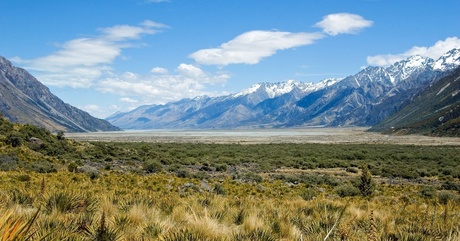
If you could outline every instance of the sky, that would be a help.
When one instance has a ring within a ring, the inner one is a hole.
[[[386,66],[413,55],[420,55],[436,59],[449,50],[460,47],[460,13],[460,0],[238,0],[12,0],[0,0],[0,55],[12,61],[15,66],[26,69],[62,100],[99,118],[105,118],[116,112],[126,112],[142,105],[160,104],[203,95],[217,96],[240,92],[256,83],[266,82],[273,83],[291,80],[315,83],[327,78],[340,78],[355,74],[367,66]]]

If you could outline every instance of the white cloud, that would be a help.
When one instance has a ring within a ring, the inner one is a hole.
[[[367,57],[367,64],[375,66],[388,66],[396,62],[407,58],[411,56],[418,55],[425,57],[428,57],[434,59],[438,59],[442,55],[452,49],[456,48],[460,48],[460,39],[456,37],[450,37],[443,40],[437,41],[433,46],[425,47],[415,46],[401,54],[389,54],[370,56]]]
[[[318,22],[315,26],[322,28],[324,33],[293,32],[271,31],[254,30],[246,32],[227,42],[222,44],[218,48],[201,49],[188,56],[200,64],[211,65],[219,65],[223,66],[231,64],[257,64],[264,58],[272,56],[279,50],[284,50],[307,45],[312,44],[317,40],[324,38],[326,34],[334,36],[335,35],[347,33],[355,33],[364,28],[372,26],[373,22],[358,15],[346,13],[339,13],[325,16],[321,22]]]
[[[124,98],[120,98],[121,103],[122,102],[131,103],[137,103],[138,101],[139,100],[135,100],[127,97],[122,97]]]
[[[100,106],[99,106],[95,104],[90,104],[88,105],[82,106],[81,109],[87,112],[97,112],[101,110]]]
[[[178,72],[183,76],[188,77],[195,79],[202,78],[207,78],[206,74],[199,68],[189,64],[187,64],[181,63],[177,68]]]
[[[369,20],[364,19],[362,16],[354,14],[346,13],[338,13],[336,14],[331,14],[324,17],[323,16],[323,20],[315,24],[315,26],[322,28],[325,33],[334,36],[340,34],[354,34],[360,31],[361,29],[372,26],[373,22]]]
[[[153,68],[152,68],[150,72],[156,74],[167,74],[168,72],[168,70],[164,68],[160,67],[155,67]]]
[[[131,41],[139,38],[143,35],[156,33],[161,29],[168,26],[148,20],[142,23],[138,26],[121,25],[100,29],[101,34],[95,37],[79,38],[68,41],[59,46],[59,50],[50,55],[30,60],[23,60],[19,58],[15,58],[16,61],[22,64],[25,68],[39,72],[36,75],[42,82],[48,85],[59,86],[84,87],[90,87],[94,81],[112,70],[110,65],[116,58],[121,56],[122,49],[132,47]]]
[[[176,70],[176,74],[171,74],[142,76],[128,72],[118,76],[107,78],[101,81],[97,87],[98,90],[105,93],[111,93],[123,96],[138,96],[144,99],[138,102],[146,103],[164,103],[177,100],[183,98],[192,98],[201,95],[214,95],[206,91],[206,85],[219,83],[223,83],[230,77],[224,73],[219,73],[212,75],[207,73],[195,66],[187,64],[180,64]],[[121,98],[126,102],[130,98]]]
[[[247,64],[255,64],[259,63],[261,59],[275,54],[279,50],[283,50],[306,45],[311,44],[315,41],[322,38],[324,34],[316,33],[309,33],[301,32],[297,33],[274,31],[250,31],[242,34],[230,41],[222,44],[219,48],[203,49],[195,52],[189,55],[190,58],[194,59],[197,63],[209,65],[219,65],[238,64],[242,63]]]

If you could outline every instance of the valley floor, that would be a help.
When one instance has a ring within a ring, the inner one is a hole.
[[[340,143],[357,143],[380,144],[440,145],[460,145],[460,138],[450,137],[435,137],[416,135],[389,135],[373,132],[368,132],[366,128],[361,127],[351,128],[319,128],[285,129],[262,129],[240,130],[156,130],[134,131],[108,132],[78,133],[65,133],[66,137],[80,141],[128,142],[147,142],[170,143],[205,143],[228,144],[234,143],[241,144],[257,144],[280,143],[321,143],[325,144]]]

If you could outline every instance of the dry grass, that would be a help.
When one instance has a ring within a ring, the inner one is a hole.
[[[52,174],[42,174],[19,172],[0,172],[0,214],[0,235],[7,237],[14,235],[24,237],[30,236],[32,240],[129,240],[322,240],[405,240],[458,240],[460,231],[460,205],[454,193],[444,204],[436,199],[425,199],[420,196],[418,186],[380,186],[376,195],[371,200],[358,197],[340,198],[333,193],[333,189],[326,186],[310,187],[319,190],[317,197],[307,202],[299,196],[308,189],[303,185],[288,185],[280,181],[266,181],[259,184],[241,183],[229,179],[221,180],[208,180],[206,184],[212,187],[218,183],[223,186],[227,194],[221,195],[205,190],[200,180],[180,178],[167,174],[145,175],[106,173],[94,180],[83,174],[60,172]],[[19,176],[30,175],[30,180],[22,182]],[[21,228],[28,225],[31,229]]]

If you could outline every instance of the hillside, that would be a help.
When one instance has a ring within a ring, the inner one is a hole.
[[[451,74],[431,84],[424,90],[409,100],[406,106],[371,129],[371,131],[381,131],[391,133],[411,134],[415,133],[439,136],[460,136],[460,67]]]
[[[121,129],[116,127],[104,120],[96,118],[85,112],[64,102],[56,96],[50,92],[50,90],[25,70],[17,67],[13,66],[11,62],[0,56],[0,112],[6,117],[13,122],[25,124],[31,124],[43,127],[51,131],[81,132],[96,131],[116,131]]]

